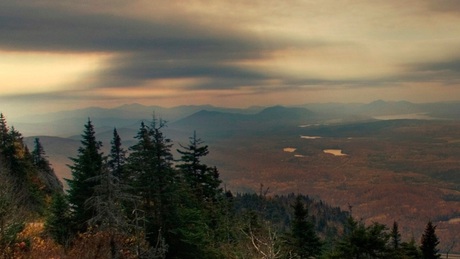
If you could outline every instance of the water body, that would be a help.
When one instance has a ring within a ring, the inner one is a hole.
[[[303,139],[319,139],[323,137],[317,136],[299,136]]]
[[[327,154],[331,154],[335,156],[347,156],[347,154],[342,153],[342,150],[340,149],[326,149],[322,151]]]
[[[435,118],[430,116],[425,113],[415,113],[411,114],[404,114],[392,115],[376,116],[372,117],[379,120],[388,120],[405,119],[409,119],[428,120],[433,120],[437,118]]]
[[[284,148],[283,151],[287,152],[291,152],[291,153],[296,151],[296,148],[288,147],[286,148]]]
[[[306,124],[304,125],[299,125],[300,128],[305,128],[315,126],[319,126],[323,124]]]

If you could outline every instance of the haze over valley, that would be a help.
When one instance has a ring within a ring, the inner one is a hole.
[[[438,225],[439,237],[453,240],[460,231],[460,179],[458,175],[460,168],[460,120],[456,119],[460,109],[460,103],[445,103],[415,104],[407,102],[394,102],[376,101],[368,104],[313,104],[300,107],[256,107],[245,109],[231,109],[209,106],[187,106],[172,108],[151,107],[139,105],[127,105],[111,109],[91,108],[25,117],[12,124],[23,132],[40,132],[35,137],[25,133],[27,143],[31,145],[34,138],[39,137],[57,174],[61,179],[71,177],[70,170],[66,165],[72,163],[69,159],[77,154],[82,127],[89,118],[94,122],[97,138],[104,142],[103,150],[107,153],[114,126],[116,126],[126,148],[132,146],[141,121],[149,122],[154,114],[169,121],[165,130],[166,136],[174,141],[173,151],[186,143],[194,131],[209,145],[210,153],[206,159],[207,163],[217,166],[226,188],[236,192],[257,192],[261,184],[270,188],[270,195],[294,193],[302,193],[347,210],[352,206],[353,215],[369,222],[378,221],[389,225],[395,220],[401,223],[404,237],[419,236],[421,231],[419,227],[430,218]],[[423,114],[423,119],[412,119],[413,114]]]

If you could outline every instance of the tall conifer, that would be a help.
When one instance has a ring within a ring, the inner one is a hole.
[[[314,225],[308,218],[308,210],[302,202],[300,194],[296,199],[296,200],[293,206],[294,212],[294,217],[291,223],[291,231],[288,235],[287,241],[289,249],[299,258],[306,258],[317,257],[321,252],[322,247],[322,243],[319,238],[314,229]]]
[[[422,235],[420,248],[424,259],[435,259],[440,258],[439,250],[437,247],[439,243],[439,240],[435,232],[436,228],[436,226],[432,224],[431,219],[427,224],[423,235]]]
[[[71,170],[73,178],[71,179],[66,179],[69,186],[68,197],[69,203],[73,210],[73,218],[76,230],[85,230],[87,221],[94,216],[94,209],[88,208],[85,205],[86,200],[93,196],[94,188],[97,182],[87,180],[96,177],[102,173],[103,165],[103,156],[100,150],[102,143],[96,140],[94,128],[90,119],[89,118],[82,135],[81,145],[78,151],[78,156],[70,159],[73,161],[73,165],[69,166]]]
[[[175,194],[175,172],[172,167],[173,158],[170,149],[172,145],[171,140],[165,137],[162,131],[166,125],[165,121],[153,117],[152,123],[148,126],[142,123],[137,135],[138,143],[131,147],[131,153],[128,159],[129,163],[130,176],[134,181],[134,186],[136,190],[136,195],[140,196],[142,200],[140,208],[146,215],[147,229],[148,233],[154,235],[161,228],[166,231],[168,228],[168,222],[173,220],[171,216],[173,204],[172,200]],[[156,236],[149,236],[150,243],[155,242]]]
[[[0,149],[4,149],[6,145],[8,137],[9,130],[5,116],[4,117],[3,113],[0,113]]]
[[[111,150],[108,159],[108,166],[111,171],[114,175],[115,176],[121,178],[125,177],[124,173],[125,169],[126,157],[126,150],[123,149],[120,136],[119,135],[116,128],[115,128],[113,132],[113,138],[111,142]]]
[[[177,152],[182,155],[177,166],[182,174],[185,181],[194,192],[197,197],[198,198],[204,201],[211,201],[215,200],[217,195],[221,190],[219,187],[221,183],[217,168],[208,166],[201,161],[209,152],[208,150],[208,146],[203,144],[204,142],[196,136],[196,132],[194,132],[193,136],[189,138],[189,144],[186,146],[181,145],[182,149],[178,149]]]
[[[49,214],[45,222],[45,228],[46,232],[50,234],[54,241],[62,245],[66,246],[70,245],[71,233],[70,225],[71,223],[69,205],[65,196],[61,193],[57,193],[53,196],[49,210]]]

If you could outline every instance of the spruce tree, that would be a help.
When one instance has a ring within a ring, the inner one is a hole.
[[[6,146],[7,141],[9,136],[8,137],[9,129],[5,116],[4,117],[3,113],[0,113],[0,150],[3,150]]]
[[[395,221],[394,221],[391,232],[391,248],[396,251],[400,249],[401,241],[401,235],[399,232],[399,227],[397,222]]]
[[[399,227],[398,223],[394,220],[390,234],[390,239],[389,250],[391,257],[396,259],[405,257],[404,256],[404,252],[402,248],[401,239],[401,235],[399,231]]]
[[[291,223],[291,232],[287,236],[287,240],[288,248],[292,254],[296,255],[296,258],[307,258],[316,257],[321,254],[322,243],[319,238],[314,229],[314,225],[308,218],[308,209],[303,205],[300,194],[296,199],[296,200],[293,206],[294,212],[294,217]]]
[[[94,214],[94,209],[88,208],[85,205],[86,200],[93,196],[94,188],[97,184],[97,182],[89,181],[90,178],[94,178],[102,173],[103,165],[103,156],[100,150],[102,143],[96,140],[94,128],[90,119],[89,118],[82,136],[81,145],[78,151],[78,156],[70,159],[73,161],[73,165],[69,166],[72,173],[72,179],[66,179],[69,186],[68,195],[69,202],[73,212],[73,218],[74,226],[77,231],[84,231],[87,227],[86,223]]]
[[[412,237],[410,241],[401,243],[401,248],[403,256],[403,258],[420,259],[422,258],[422,255],[420,250],[415,241],[414,237]]]
[[[173,158],[170,149],[172,145],[171,140],[165,137],[162,131],[166,125],[165,121],[154,117],[149,127],[142,123],[137,135],[138,143],[131,147],[131,153],[128,159],[129,163],[130,176],[134,181],[134,186],[137,194],[142,199],[140,209],[145,213],[149,237],[149,241],[153,244],[155,240],[158,229],[161,228],[167,233],[168,226],[174,218],[170,215],[173,211],[175,192],[174,194],[176,177],[175,172],[172,167]]]
[[[123,149],[120,136],[119,135],[116,128],[115,128],[113,132],[113,138],[111,142],[111,150],[108,159],[108,165],[109,169],[114,175],[115,176],[121,179],[125,177],[126,176],[124,172],[125,172],[126,156],[126,150]]]
[[[125,212],[123,206],[127,202],[133,202],[135,197],[128,193],[130,188],[122,180],[120,176],[122,173],[125,157],[124,158],[125,153],[121,145],[121,140],[115,128],[112,143],[111,151],[108,158],[108,161],[104,161],[103,168],[100,174],[87,180],[95,183],[93,196],[89,198],[86,202],[87,205],[94,209],[95,213],[93,217],[88,221],[91,225],[99,227],[101,229],[107,229],[111,232],[123,232],[127,230],[129,225],[126,213]]]
[[[45,156],[45,152],[43,147],[39,139],[40,138],[35,138],[34,141],[34,148],[32,152],[32,158],[34,165],[41,169],[48,169],[49,163],[48,164]]]
[[[439,250],[437,247],[440,242],[435,232],[436,228],[437,227],[432,224],[431,219],[427,224],[423,236],[422,234],[420,250],[422,251],[422,255],[424,259],[435,259],[440,258]]]
[[[33,164],[38,170],[38,175],[41,180],[45,186],[44,190],[49,194],[56,192],[63,193],[63,185],[57,177],[47,158],[45,151],[39,139],[40,138],[34,138],[34,148],[31,154],[31,159]]]
[[[209,167],[201,161],[209,152],[207,145],[203,145],[204,142],[196,136],[196,132],[194,132],[193,136],[189,138],[189,144],[186,146],[181,145],[182,149],[178,149],[177,152],[182,155],[179,161],[181,163],[177,165],[184,179],[188,185],[194,192],[198,199],[205,201],[214,201],[219,193],[221,193],[221,189],[219,189],[221,182],[219,178],[219,174],[217,168],[213,167]]]
[[[345,226],[344,235],[330,256],[330,258],[346,259],[363,258],[389,258],[389,253],[387,245],[390,235],[386,231],[386,226],[375,222],[369,226],[366,227],[362,221],[356,221],[350,216],[347,223]]]
[[[25,161],[26,154],[28,151],[23,143],[23,139],[22,134],[13,127],[12,126],[8,133],[6,139],[3,153],[8,161],[9,167],[13,175],[21,182],[25,180],[26,175],[27,171]]]
[[[67,200],[65,196],[61,193],[57,193],[53,196],[52,200],[48,215],[45,222],[45,231],[52,237],[54,241],[66,247],[70,244],[72,234],[70,226],[71,224],[70,212],[70,208]]]

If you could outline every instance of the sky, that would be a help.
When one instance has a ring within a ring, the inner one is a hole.
[[[133,103],[171,107],[181,105],[209,104],[228,107],[240,107],[333,102],[369,102],[379,99],[394,101],[431,102],[460,100],[460,0],[390,0],[382,1],[340,0],[250,0],[221,1],[217,0],[144,0],[0,0],[0,111],[9,116],[81,108],[90,106],[111,107]]]

